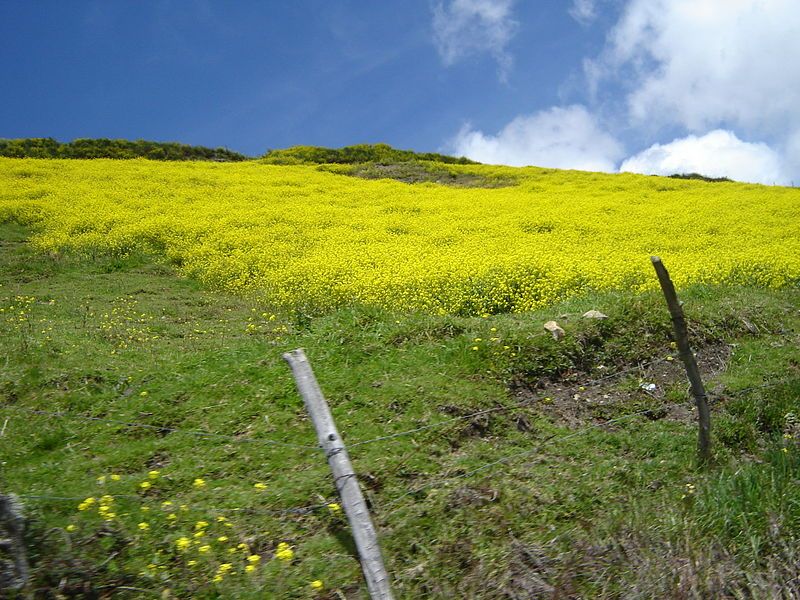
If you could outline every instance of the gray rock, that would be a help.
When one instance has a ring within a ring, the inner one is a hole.
[[[590,310],[582,315],[583,318],[594,319],[604,319],[608,318],[606,315],[599,311],[595,310]]]
[[[559,326],[557,322],[553,321],[549,321],[544,324],[544,329],[550,332],[555,340],[561,340],[565,335],[565,331]]]

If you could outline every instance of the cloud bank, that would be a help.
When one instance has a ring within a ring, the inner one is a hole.
[[[768,183],[789,183],[790,179],[800,180],[800,70],[793,65],[800,52],[800,3],[795,0],[627,0],[616,25],[609,31],[603,52],[585,61],[588,95],[597,90],[622,89],[621,100],[604,103],[596,115],[584,106],[555,107],[534,115],[519,114],[494,136],[465,126],[455,138],[453,148],[476,160],[512,164],[536,164],[615,171],[621,146],[610,133],[600,114],[614,114],[614,118],[654,142],[661,130],[685,132],[685,136],[668,143],[657,143],[622,162],[621,169],[649,173],[699,172],[711,176],[726,176],[738,180]],[[572,0],[567,10],[573,18],[585,25],[597,19],[597,0]],[[503,3],[502,19],[511,23],[511,3]],[[484,2],[452,2],[451,6],[480,4]],[[508,38],[504,42],[496,47],[505,49]]]
[[[440,2],[434,6],[433,19],[434,41],[441,60],[445,66],[450,66],[469,56],[482,53],[489,53],[497,62],[501,79],[506,79],[512,64],[512,58],[507,49],[507,45],[516,32],[518,24],[511,18],[511,11],[514,0],[452,0],[448,3]]]
[[[583,106],[574,105],[563,108],[557,107],[528,116],[519,116],[509,123],[496,135],[487,135],[465,125],[450,144],[457,155],[467,156],[481,162],[517,166],[533,165],[549,167],[595,171],[615,171],[615,164],[624,155],[622,146],[615,138],[603,130],[593,115]]]
[[[636,123],[679,124],[693,132],[704,131],[725,123],[759,135],[781,133],[788,124],[794,128],[800,126],[800,70],[792,65],[800,53],[800,4],[795,0],[630,0],[620,20],[610,33],[607,47],[599,59],[590,63],[596,77],[621,77],[630,83],[627,104],[631,119]]]
[[[782,158],[766,144],[744,142],[731,132],[723,130],[716,130],[699,137],[693,135],[665,144],[656,144],[624,161],[619,171],[661,175],[698,173],[711,177],[726,177],[743,181],[770,184],[788,184],[790,179],[785,175]]]

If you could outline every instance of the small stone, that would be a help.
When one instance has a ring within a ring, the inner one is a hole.
[[[606,315],[599,311],[595,310],[590,310],[582,315],[583,318],[594,319],[604,319],[608,318]]]
[[[559,326],[557,322],[553,321],[549,321],[544,324],[544,329],[550,332],[555,340],[561,340],[565,335],[565,331]]]
[[[754,335],[758,334],[759,330],[757,326],[756,326],[751,322],[745,318],[741,317],[743,318],[740,319],[745,327],[748,331],[750,333]]]

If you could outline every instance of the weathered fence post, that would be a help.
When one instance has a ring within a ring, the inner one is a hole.
[[[389,582],[389,577],[384,565],[375,529],[344,444],[335,425],[332,415],[303,350],[298,349],[282,355],[292,370],[300,394],[310,415],[318,437],[319,442],[326,455],[342,505],[348,518],[371,599],[376,600],[392,600],[392,594]]]
[[[7,495],[0,493],[0,596],[5,597],[4,592],[12,592],[22,590],[28,581],[29,569],[23,537],[24,533],[24,518],[22,512],[22,507],[14,495]],[[7,597],[16,597],[13,593]]]
[[[708,463],[711,457],[710,424],[710,412],[705,391],[694,355],[690,347],[689,342],[685,317],[677,297],[675,289],[667,271],[659,257],[652,255],[651,260],[657,275],[669,309],[680,357],[685,367],[690,384],[692,393],[698,410],[699,430],[699,440],[698,445],[700,463]]]

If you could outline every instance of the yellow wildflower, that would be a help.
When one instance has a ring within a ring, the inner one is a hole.
[[[139,522],[137,526],[139,530],[140,530],[144,531],[149,530],[150,526],[147,522]]]
[[[180,550],[184,550],[188,548],[191,544],[191,540],[188,538],[184,536],[177,539],[175,543],[178,549]]]
[[[335,514],[340,512],[342,510],[340,505],[337,503],[329,503],[327,506],[330,512]]]
[[[250,564],[246,566],[245,567],[245,572],[250,573],[256,571],[256,566],[251,564]]]
[[[324,585],[322,581],[320,580],[315,580],[310,583],[310,587],[315,591],[319,591],[323,589]]]
[[[197,488],[201,488],[205,487],[206,483],[204,479],[200,478],[196,478],[193,482],[193,486]]]
[[[160,471],[158,470],[152,470],[148,472],[148,477],[151,479],[156,479],[160,476]]]
[[[147,490],[152,487],[152,483],[148,481],[144,481],[140,483],[139,486],[142,490]]]
[[[76,530],[78,528],[73,524],[71,524],[66,526],[66,531],[68,532],[72,532]]]
[[[292,560],[294,556],[294,553],[290,546],[285,542],[279,542],[275,555],[277,559],[288,562]]]
[[[111,480],[116,481],[117,481],[121,480],[121,476],[118,474],[111,474],[110,477]]]
[[[267,485],[263,483],[259,482],[257,483],[255,483],[253,487],[256,489],[261,490],[265,490],[267,489]]]
[[[199,553],[200,552],[203,553],[208,552],[211,548],[211,546],[209,545],[203,545],[198,548]]]

